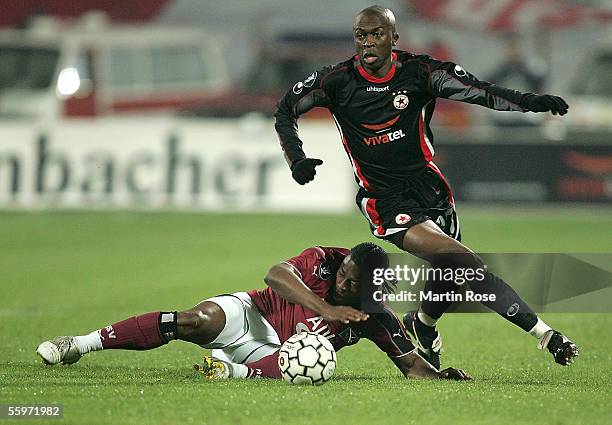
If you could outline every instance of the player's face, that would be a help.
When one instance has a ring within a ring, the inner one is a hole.
[[[339,305],[358,305],[360,301],[359,267],[350,259],[350,255],[347,255],[341,264],[336,275],[336,281],[334,299]]]
[[[353,30],[356,52],[360,57],[361,64],[369,73],[374,74],[380,71],[386,73],[391,65],[392,46],[398,35],[394,34],[393,29],[387,18],[382,15],[373,13],[359,14],[356,18]]]

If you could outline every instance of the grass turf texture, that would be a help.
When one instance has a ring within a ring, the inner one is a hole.
[[[152,213],[4,213],[0,214],[1,325],[0,366],[0,403],[63,403],[65,419],[48,423],[112,423],[133,424],[156,423],[227,423],[304,424],[353,423],[554,424],[612,424],[609,406],[612,387],[611,337],[612,315],[572,314],[543,316],[553,325],[575,338],[584,353],[571,369],[555,365],[550,355],[535,349],[535,340],[493,314],[449,315],[439,324],[446,343],[443,364],[464,368],[476,377],[473,382],[416,381],[404,380],[391,362],[368,341],[340,350],[335,378],[323,387],[298,387],[274,380],[205,382],[190,368],[204,351],[182,341],[148,352],[109,351],[88,355],[73,367],[44,367],[33,352],[38,342],[60,334],[81,334],[144,311],[182,309],[212,295],[263,286],[262,277],[269,266],[314,244],[350,246],[369,237],[361,216],[229,215]],[[461,216],[465,242],[480,252],[612,252],[612,219],[608,213],[533,211],[510,210],[506,212],[467,210]]]

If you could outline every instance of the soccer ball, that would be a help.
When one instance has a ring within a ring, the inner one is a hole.
[[[332,376],[335,370],[336,364],[336,353],[331,343],[324,336],[311,332],[303,331],[290,337],[282,346],[279,351],[278,364],[279,368],[284,379],[293,384],[321,385],[329,380]]]

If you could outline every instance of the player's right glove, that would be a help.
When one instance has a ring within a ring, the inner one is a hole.
[[[303,158],[294,162],[291,167],[292,175],[293,179],[301,185],[303,185],[313,180],[316,173],[315,167],[323,164],[323,160],[312,158]]]
[[[449,367],[439,372],[439,379],[456,380],[460,381],[463,380],[470,380],[473,378],[468,374],[460,369],[451,368]]]
[[[562,97],[545,94],[541,95],[529,93],[524,95],[520,102],[522,108],[532,112],[546,112],[550,111],[553,115],[565,115],[567,112],[569,107]]]

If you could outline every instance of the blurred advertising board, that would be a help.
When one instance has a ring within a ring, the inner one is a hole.
[[[0,128],[0,208],[172,208],[217,211],[355,212],[354,197],[357,187],[336,129],[328,121],[304,121],[299,128],[307,155],[324,160],[314,181],[302,187],[295,183],[285,162],[271,121],[259,119],[225,120],[188,120],[167,118],[127,119],[67,120],[51,124],[4,123]],[[450,181],[457,200],[475,202],[566,202],[609,203],[612,199],[612,144],[600,143],[473,143],[455,142],[437,143],[435,161]]]
[[[612,202],[612,144],[592,144],[563,142],[546,144],[464,143],[444,144],[437,147],[435,161],[450,181],[456,198],[461,201],[512,202],[572,202],[605,203]]]
[[[300,130],[308,142],[307,151],[311,155],[325,160],[324,166],[318,168],[316,180],[307,186],[300,186],[294,182],[283,156],[271,122],[225,121],[178,121],[170,119],[125,120],[82,120],[53,125],[3,125],[0,129],[0,208],[175,208],[218,211],[278,211],[323,212],[346,211],[353,207],[354,186],[351,170],[336,133],[330,130],[328,123],[303,125]]]

